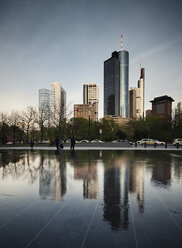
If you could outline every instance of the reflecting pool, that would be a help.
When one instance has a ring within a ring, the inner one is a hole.
[[[70,152],[66,151],[59,153],[52,151],[12,151],[0,151],[0,247],[5,248],[13,247],[50,248],[59,247],[63,248],[72,247],[97,247],[101,248],[114,247],[148,247],[171,247],[182,247],[182,152],[178,151],[83,151]]]

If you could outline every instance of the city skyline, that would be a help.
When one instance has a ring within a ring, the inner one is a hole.
[[[181,57],[182,53],[180,44],[182,39],[180,10],[182,6],[180,1],[142,1],[114,1],[115,4],[101,0],[96,3],[87,1],[45,1],[39,0],[35,2],[29,1],[16,1],[1,2],[0,19],[1,36],[0,41],[0,52],[1,56],[0,63],[0,112],[6,112],[25,109],[27,105],[38,105],[37,92],[39,88],[47,88],[52,81],[60,81],[68,95],[67,100],[72,106],[82,99],[81,86],[87,82],[94,82],[100,87],[99,118],[103,116],[103,63],[114,50],[120,50],[120,34],[123,33],[123,47],[130,53],[129,86],[135,86],[139,75],[140,62],[146,70],[145,109],[151,109],[150,100],[157,96],[170,95],[175,101],[174,106],[182,100],[181,91],[181,80],[180,69],[182,65]]]

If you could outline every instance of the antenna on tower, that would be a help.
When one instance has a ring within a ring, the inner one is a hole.
[[[121,51],[123,48],[123,37],[121,33]]]
[[[140,71],[142,67],[142,58],[140,58]]]

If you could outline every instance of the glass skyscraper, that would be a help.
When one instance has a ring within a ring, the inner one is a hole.
[[[120,116],[123,118],[128,118],[128,102],[129,80],[129,53],[126,51],[122,50],[118,52],[116,52],[116,51],[112,53],[112,57],[104,62],[104,116],[111,115]]]

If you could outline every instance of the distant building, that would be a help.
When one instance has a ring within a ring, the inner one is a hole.
[[[152,110],[148,109],[147,111],[146,109],[146,117],[152,116]]]
[[[60,114],[61,118],[66,118],[66,93],[65,91],[59,82],[53,82],[51,85],[51,89],[53,90],[54,94],[54,112]]]
[[[105,118],[112,119],[113,119],[114,122],[119,125],[126,125],[132,120],[129,118],[122,118],[121,116],[117,116],[107,115],[109,116],[105,116]]]
[[[172,103],[174,100],[170,97],[166,95],[162,96],[154,98],[154,100],[150,101],[152,104],[152,115],[155,116],[163,116],[167,118],[171,118],[172,110]]]
[[[44,89],[39,89],[39,110],[41,111],[45,111],[50,114],[51,110],[52,111],[54,104],[54,94],[52,90]]]
[[[83,118],[89,120],[89,116],[90,116],[90,120],[95,121],[95,108],[94,104],[75,104],[74,107],[74,117],[77,118]]]
[[[144,100],[145,79],[145,75],[144,77],[145,72],[144,68],[141,68],[141,75],[139,80],[138,81],[138,86],[137,88],[133,88],[131,87],[129,91],[129,117],[133,119],[139,119],[144,118]]]
[[[177,105],[177,112],[181,114],[182,112],[182,101],[180,102],[178,102]]]
[[[128,51],[126,51],[122,50],[122,45],[121,47],[121,51],[118,52],[114,51],[111,56],[108,60],[104,61],[104,116],[111,115],[120,116],[124,118],[128,118],[128,103],[129,81],[129,55]]]
[[[48,111],[49,115],[59,114],[61,117],[62,118],[66,118],[66,93],[64,89],[62,88],[60,83],[59,82],[55,82],[51,84],[51,90],[47,89],[39,89],[39,109],[43,109],[43,107],[45,111]]]
[[[134,88],[130,87],[129,94],[129,116],[130,118],[135,119],[136,117],[136,88]]]
[[[98,121],[98,111],[99,95],[99,89],[97,85],[95,84],[84,84],[83,87],[83,104],[94,104],[95,110],[95,121]]]

